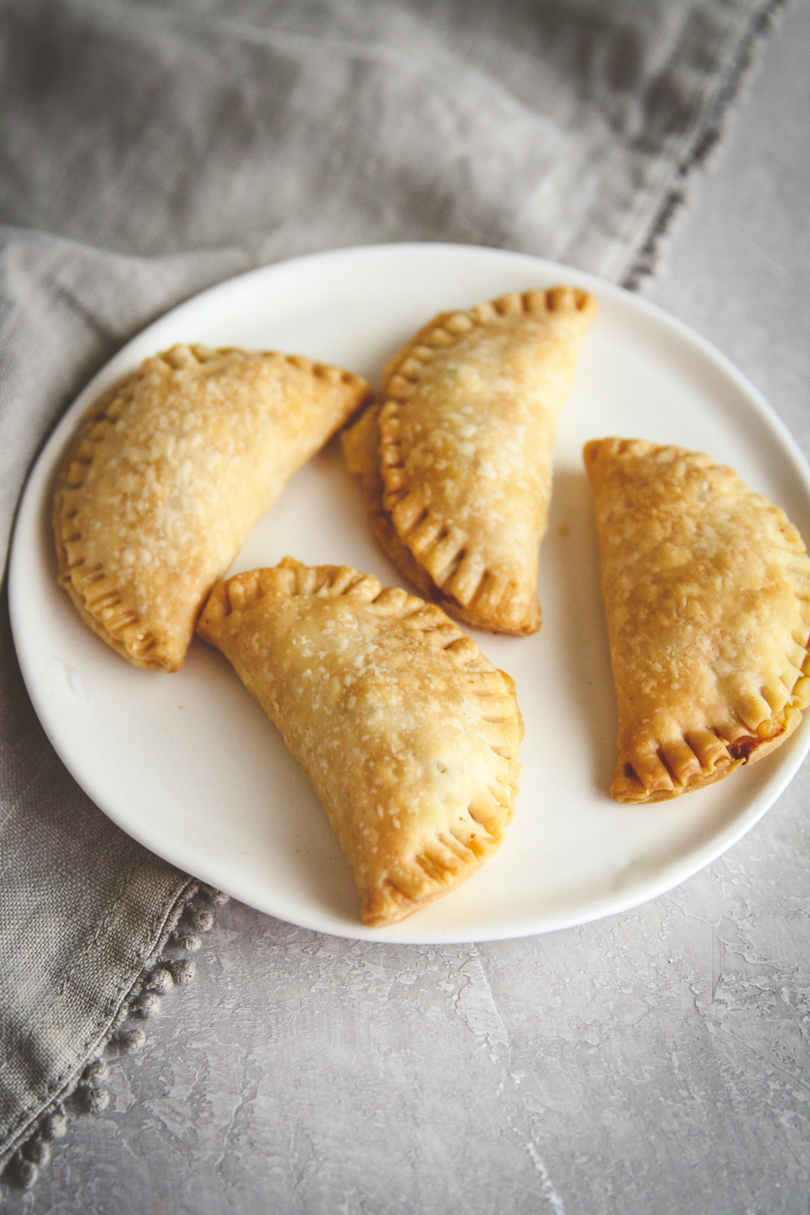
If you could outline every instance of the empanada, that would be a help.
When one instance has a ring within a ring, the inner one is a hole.
[[[361,896],[363,921],[370,926],[390,925],[446,893],[475,872],[498,847],[513,812],[522,724],[511,678],[494,668],[465,634],[436,607],[345,566],[307,567],[287,557],[279,566],[238,575],[215,587],[197,624],[199,634],[223,652],[279,730],[317,792],[353,870]]]
[[[618,761],[610,792],[619,802],[657,802],[706,785],[774,750],[793,731],[810,699],[808,640],[810,633],[810,559],[799,534],[780,509],[746,487],[730,468],[716,465],[708,456],[672,446],[612,438],[586,444],[584,457],[595,495],[603,592],[619,711]]]
[[[342,438],[349,470],[360,476],[375,535],[403,573],[451,614],[475,628],[520,635],[536,631],[541,626],[537,587],[539,546],[546,527],[552,480],[552,450],[558,412],[571,384],[582,339],[598,308],[594,298],[581,290],[557,286],[549,290],[512,294],[463,312],[441,314],[418,332],[387,366],[378,400]]]
[[[182,664],[202,602],[213,584],[225,573],[259,518],[279,495],[287,481],[369,395],[368,383],[352,373],[296,356],[179,345],[144,362],[138,370],[108,392],[87,414],[63,463],[56,490],[53,516],[60,580],[88,625],[135,666],[174,671]]]

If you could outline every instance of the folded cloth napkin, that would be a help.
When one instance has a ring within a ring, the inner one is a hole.
[[[421,239],[487,244],[542,254],[632,285],[654,265],[658,239],[681,197],[689,169],[704,156],[776,4],[755,0],[520,0],[500,6],[482,0],[167,0],[7,0],[0,11],[4,56],[0,111],[0,308],[0,544],[5,563],[13,512],[28,466],[53,423],[91,373],[148,320],[202,287],[245,268],[298,253],[357,243]],[[127,1013],[189,970],[158,962],[197,884],[127,838],[94,807],[57,760],[30,706],[16,662],[3,594],[0,635],[0,1168],[12,1157],[17,1177],[30,1184],[61,1118],[61,1100],[76,1089],[92,1107],[104,1104],[96,1059]]]

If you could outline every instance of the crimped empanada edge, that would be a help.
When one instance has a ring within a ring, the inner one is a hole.
[[[353,593],[365,604],[384,605],[401,619],[411,619],[422,634],[436,633],[436,642],[471,679],[486,682],[487,677],[499,676],[503,697],[511,703],[512,715],[502,721],[517,728],[518,745],[524,731],[512,678],[495,668],[472,641],[441,609],[398,588],[383,588],[378,579],[345,566],[308,567],[288,556],[274,568],[244,572],[215,585],[200,616],[196,632],[216,647],[218,634],[229,616],[249,609],[268,593],[290,596],[303,595],[332,598]],[[494,778],[493,783],[505,789],[497,801],[501,815],[497,836],[487,829],[481,810],[468,811],[472,823],[466,843],[458,835],[454,844],[448,840],[426,841],[422,852],[402,863],[377,887],[363,893],[362,919],[370,927],[383,927],[397,922],[450,892],[474,874],[501,845],[504,830],[513,817],[519,767],[517,761],[518,747],[509,741],[514,732],[509,726],[498,731],[500,720],[485,717],[485,700],[494,694],[474,687],[481,713],[481,732],[495,755],[505,764],[506,781]],[[317,772],[307,774],[333,826],[338,818],[332,809],[329,790]],[[438,852],[437,844],[454,851],[464,867],[454,872],[444,868],[425,849]],[[411,885],[422,888],[416,898],[401,887]]]
[[[81,535],[65,536],[65,529],[75,515],[69,498],[72,490],[79,491],[109,427],[117,422],[145,369],[143,363],[112,386],[86,413],[64,455],[55,487],[52,518],[58,568],[57,581],[68,593],[84,622],[116,652],[140,669],[174,672],[180,669],[194,630],[190,631],[179,660],[161,651],[160,643],[133,607],[122,607],[122,591],[110,581],[103,566],[99,564],[83,578],[77,571],[85,560],[70,563],[65,543],[81,540]],[[274,351],[245,351],[237,347],[212,348],[199,344],[180,343],[155,354],[148,360],[161,359],[177,370],[170,356],[180,357],[182,367],[188,354],[200,365],[215,356],[235,352],[282,358],[298,369],[312,369],[314,374],[363,389],[367,400],[372,390],[364,378],[340,367],[316,362],[302,355],[289,355]],[[200,608],[210,593],[210,585],[201,598]],[[91,604],[89,594],[94,587],[95,593]],[[104,426],[102,432],[93,434],[100,425]]]
[[[787,740],[801,722],[803,712],[810,704],[810,624],[805,620],[807,635],[803,645],[805,657],[785,704],[752,733],[739,714],[740,705],[729,707],[729,718],[737,726],[733,737],[725,738],[718,727],[707,724],[702,731],[691,731],[660,746],[656,752],[644,757],[648,778],[646,782],[638,775],[639,759],[634,760],[626,753],[619,753],[610,789],[612,798],[626,804],[643,804],[669,800],[715,783],[740,767],[756,762],[772,752]],[[583,450],[583,457],[588,473],[607,447],[613,454],[629,453],[644,456],[667,447],[714,468],[722,468],[709,455],[672,445],[659,445],[646,440],[611,438],[588,441]],[[805,603],[810,617],[810,576],[800,581],[790,569],[797,603]],[[777,517],[778,522],[796,531],[783,510],[746,486],[750,495],[760,499],[764,508]],[[701,760],[695,741],[698,732],[710,736],[714,752],[710,766]],[[684,769],[684,748],[700,766],[700,771],[688,775],[686,780],[679,779],[678,768]],[[798,537],[798,545],[790,546],[796,554],[808,556],[803,542]]]
[[[444,352],[473,330],[514,314],[539,315],[562,310],[582,313],[590,321],[599,307],[595,297],[579,289],[557,286],[544,291],[514,292],[464,311],[440,314],[420,330],[387,365],[379,397],[381,508],[390,519],[393,532],[418,565],[426,570],[434,590],[431,595],[459,620],[477,629],[520,636],[538,631],[541,623],[540,608],[535,589],[527,600],[525,588],[497,573],[478,557],[467,534],[450,521],[435,517],[416,487],[408,484],[405,466],[399,452],[399,409],[415,391],[424,366],[436,355]],[[381,540],[379,524],[374,530],[393,560],[410,577],[400,556]]]
[[[648,787],[639,779],[633,762],[626,757],[619,756],[610,789],[610,794],[615,800],[627,804],[653,803],[671,799],[707,786],[729,775],[740,767],[754,763],[776,750],[794,731],[801,722],[803,711],[810,701],[805,699],[801,705],[789,705],[770,723],[776,727],[774,731],[764,736],[742,733],[732,741],[725,740],[715,730],[711,730],[725,749],[729,761],[719,763],[712,769],[701,767],[701,771],[683,782],[678,779],[667,759],[669,744],[660,748],[656,754],[671,786]],[[677,741],[689,747],[688,739],[684,738]]]
[[[430,574],[401,539],[392,518],[383,505],[383,481],[377,464],[360,467],[358,461],[349,456],[353,426],[341,435],[344,453],[349,470],[359,480],[364,503],[374,536],[386,554],[400,571],[426,598],[440,606],[448,615],[472,628],[483,631],[515,636],[525,636],[538,631],[541,623],[540,605],[536,600],[536,613],[531,613],[525,626],[512,628],[483,619],[473,610],[466,608],[436,584]],[[379,402],[373,402],[354,425],[368,424],[367,415],[380,412]]]
[[[141,669],[168,670],[165,661],[148,658],[158,643],[134,609],[124,608],[116,613],[121,604],[121,592],[110,582],[102,565],[84,571],[85,558],[71,562],[65,545],[82,540],[81,534],[65,535],[76,513],[71,495],[79,492],[96,454],[96,448],[104,438],[110,425],[115,425],[140,373],[138,369],[115,384],[86,413],[62,460],[54,494],[52,520],[58,568],[57,582],[66,590],[84,622],[104,641],[124,658]],[[95,588],[96,593],[90,606],[89,597]]]

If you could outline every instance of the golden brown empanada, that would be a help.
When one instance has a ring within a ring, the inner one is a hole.
[[[559,286],[549,290],[512,294],[463,312],[441,314],[418,332],[387,366],[378,400],[342,438],[348,467],[360,477],[375,535],[403,573],[451,614],[475,628],[520,635],[541,627],[537,588],[539,546],[546,526],[552,479],[552,451],[558,411],[570,387],[581,342],[598,306],[587,292]]]
[[[612,438],[586,444],[584,457],[595,495],[603,591],[619,710],[618,761],[610,792],[619,802],[657,802],[706,785],[773,750],[793,731],[810,699],[808,640],[810,633],[810,559],[799,534],[780,509],[746,487],[730,468],[716,465],[708,456],[672,446]]]
[[[516,761],[522,725],[511,678],[494,668],[465,634],[436,607],[345,566],[307,567],[287,557],[279,566],[238,575],[215,587],[197,624],[199,634],[223,652],[279,730],[317,792],[353,870],[361,896],[363,921],[372,926],[390,925],[446,893],[475,872],[500,845],[504,828],[512,817],[519,766]]]
[[[61,468],[56,491],[53,516],[61,584],[66,587],[83,618],[98,635],[136,666],[173,671],[182,664],[201,604],[214,582],[225,573],[254,526],[293,475],[365,399],[371,390],[365,380],[339,368],[318,364],[299,356],[179,345],[151,359],[104,396],[87,414]]]

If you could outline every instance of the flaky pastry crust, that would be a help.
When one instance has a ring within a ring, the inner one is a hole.
[[[586,444],[584,458],[594,491],[604,598],[619,711],[618,760],[610,794],[623,803],[658,801],[707,785],[770,752],[791,734],[810,699],[808,640],[810,633],[810,559],[799,534],[782,511],[746,487],[730,468],[716,465],[708,456],[672,446],[612,438]]]
[[[365,400],[371,389],[360,376],[298,356],[179,345],[150,359],[105,395],[86,415],[63,463],[56,488],[53,517],[60,580],[87,624],[113,648],[138,667],[175,671],[182,664],[202,602],[214,583],[224,574],[259,518],[278,496],[291,476]]]
[[[534,632],[541,626],[537,587],[539,547],[546,527],[552,480],[552,451],[558,411],[571,385],[581,341],[598,308],[589,293],[562,286],[548,290],[514,293],[463,312],[441,314],[419,331],[387,365],[378,400],[343,438],[349,469],[359,476],[376,537],[404,574],[452,615],[475,628],[518,635]]]
[[[475,872],[499,846],[513,813],[522,723],[511,678],[494,668],[473,643],[440,609],[346,566],[308,567],[287,557],[279,566],[239,575],[215,586],[199,620],[198,634],[221,650],[279,730],[317,792],[353,870],[361,897],[362,920],[371,927],[392,924],[445,894]]]

